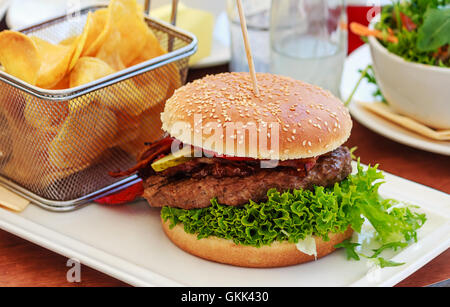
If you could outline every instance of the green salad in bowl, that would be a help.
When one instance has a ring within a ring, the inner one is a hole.
[[[403,1],[394,1],[389,5],[383,7],[377,20],[372,20],[369,28],[356,23],[350,24],[350,29],[355,33],[367,38],[373,63],[361,72],[361,78],[345,104],[349,104],[361,80],[365,78],[371,83],[377,83],[379,90],[374,95],[377,100],[381,100],[387,103],[392,111],[407,117],[436,130],[445,130],[450,129],[450,106],[448,97],[450,97],[450,52],[449,48],[450,38],[450,0],[407,0]]]
[[[380,19],[373,28],[382,32],[385,37],[394,36],[399,40],[396,43],[385,40],[379,40],[390,52],[400,56],[408,61],[443,67],[450,67],[450,52],[449,48],[450,38],[450,0],[411,0],[407,1],[393,1],[393,3],[382,8]]]

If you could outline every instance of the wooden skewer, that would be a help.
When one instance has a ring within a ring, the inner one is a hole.
[[[249,67],[249,71],[252,78],[253,86],[255,95],[259,96],[259,91],[257,83],[256,74],[250,46],[248,37],[247,26],[245,16],[243,11],[242,4],[241,0],[236,0],[240,19],[242,34],[243,34],[244,44],[248,62]]]
[[[178,0],[172,0],[172,6],[171,17],[170,21],[173,26],[177,25],[176,24],[177,15],[178,5]],[[168,51],[173,51],[174,40],[174,36],[172,35],[171,34],[169,39],[168,46]]]
[[[150,10],[151,4],[150,0],[145,0],[144,6],[144,10],[147,15],[150,15]]]
[[[172,0],[172,7],[171,18],[170,20],[171,24],[175,26],[176,24],[177,13],[178,7],[178,0]]]

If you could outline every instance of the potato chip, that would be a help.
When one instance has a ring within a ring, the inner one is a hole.
[[[138,124],[139,130],[138,136],[131,141],[127,143],[120,145],[120,148],[135,158],[140,154],[145,147],[145,142],[152,142],[157,140],[161,138],[164,133],[161,128],[162,123],[161,122],[160,113],[164,110],[164,106],[163,102],[153,106],[147,110],[137,118],[135,119]]]
[[[110,146],[110,148],[123,145],[132,141],[138,138],[140,134],[140,130],[138,118],[129,115],[125,113],[120,112],[116,112],[117,122],[118,128],[118,132],[114,141]]]
[[[121,33],[117,30],[110,34],[108,38],[102,46],[96,56],[98,58],[102,60],[112,67],[114,70],[118,71],[124,69],[125,67],[124,63],[122,62],[119,50],[121,44],[124,44],[121,40]]]
[[[142,105],[142,101],[143,102],[150,98],[145,96],[145,93],[139,90],[136,84],[133,80],[128,79],[109,87],[104,89],[103,96],[99,103],[115,111],[124,112],[133,116],[137,116],[141,114],[146,109]]]
[[[113,148],[119,146],[127,146],[125,145],[139,138],[141,132],[138,126],[137,128],[121,129],[119,130],[116,137],[112,143],[110,144],[110,148]]]
[[[137,117],[128,114],[123,112],[116,112],[116,116],[118,125],[119,132],[121,130],[132,130],[140,126],[138,122]]]
[[[54,198],[59,199],[64,199],[68,197],[67,192],[67,187],[72,186],[76,183],[82,184],[88,180],[92,180],[93,175],[103,176],[105,169],[110,169],[116,167],[114,164],[114,150],[106,150],[95,160],[96,164],[90,163],[83,165],[76,165],[75,167],[65,168],[49,167],[44,170],[41,179],[44,185]],[[73,197],[77,197],[76,193]]]
[[[115,114],[108,109],[101,106],[94,102],[88,106],[71,109],[69,115],[63,124],[58,134],[49,146],[49,160],[55,167],[62,168],[78,168],[81,166],[87,167],[97,159],[110,145],[115,139],[117,131],[117,120]]]
[[[141,52],[129,65],[129,66],[133,66],[137,64],[141,63],[159,56],[163,55],[167,53],[161,46],[159,42],[153,32],[150,28],[147,28],[146,38],[146,42],[144,47]]]
[[[111,108],[120,111],[125,112],[135,117],[140,115],[148,109],[163,102],[172,95],[175,89],[182,85],[178,69],[175,64],[168,64],[145,74],[134,77],[133,80],[122,81],[123,91],[112,92],[102,100],[102,104],[106,105]],[[137,64],[167,53],[160,45],[156,37],[152,31],[147,28],[146,35],[145,46],[137,58],[130,63],[130,66]],[[152,80],[159,80],[159,84],[149,81]]]
[[[26,104],[25,94],[19,95],[14,91],[8,90],[0,91],[0,112],[10,120],[19,124],[26,122],[23,114]]]
[[[30,96],[27,96],[26,101],[26,105],[24,111],[24,116],[27,121],[27,123],[35,128],[40,129],[46,131],[58,131],[61,124],[68,115],[68,104],[64,102],[56,101],[46,101],[35,99]]]
[[[142,75],[137,76],[131,80],[127,80],[120,83],[121,91],[117,87],[107,88],[105,97],[101,101],[102,104],[114,110],[127,113],[133,116],[138,116],[144,112],[153,105],[160,103],[172,95],[173,91],[181,85],[181,81],[177,67],[173,64],[169,64]],[[144,48],[137,57],[129,65],[131,66],[148,60],[155,57],[165,54],[166,52],[160,45],[154,33],[147,26]],[[117,57],[117,50],[122,43],[120,34],[117,30],[114,34],[109,35],[109,39],[105,42],[97,56],[120,69],[121,63]],[[149,79],[160,80],[157,85]],[[154,77],[149,77],[150,73]]]
[[[122,42],[119,46],[119,54],[124,65],[128,67],[139,55],[142,51],[146,43],[148,30],[148,27],[143,18],[143,14],[138,11],[138,6],[136,0],[111,0],[108,8],[110,12],[109,17],[111,21],[111,30],[106,41],[111,38],[109,36],[114,35],[114,31],[118,31],[120,33]]]
[[[48,89],[53,87],[61,81],[67,73],[74,50],[74,45],[67,46],[61,45],[55,45],[37,37],[30,37],[35,43],[42,60],[36,83],[37,86]]]
[[[81,35],[81,34],[79,35],[75,35],[65,39],[59,42],[59,45],[69,46],[73,44]]]
[[[32,186],[41,188],[45,185],[39,180],[42,176],[42,164],[45,160],[43,156],[30,146],[28,146],[23,141],[19,143],[14,143],[13,152],[11,158],[2,170],[2,175],[8,177],[13,178],[16,182],[25,186]]]
[[[72,70],[81,56],[83,50],[86,43],[89,32],[93,23],[93,16],[91,12],[89,12],[87,18],[84,29],[82,34],[78,36],[77,37],[70,45],[74,47],[74,52],[73,52],[68,71]]]
[[[70,88],[70,74],[66,74],[62,80],[52,88],[50,89],[53,90],[61,90]]]
[[[164,102],[172,95],[175,89],[179,87],[181,82],[176,65],[169,64],[142,75],[136,76],[132,79],[125,80],[112,86],[105,88],[102,98],[99,103],[111,109],[119,112],[123,112],[135,117],[139,116],[148,109]],[[150,82],[150,80],[159,80],[159,83]]]
[[[0,112],[0,170],[11,157],[12,151],[12,139],[11,130],[9,126],[8,119],[5,115]]]
[[[12,141],[12,149],[11,157],[2,170],[2,175],[12,178],[18,183],[23,185],[26,187],[43,188],[45,184],[41,180],[44,170],[43,165],[47,165],[48,151],[48,147],[53,138],[55,137],[56,133],[44,131],[39,129],[34,129],[31,127],[24,127],[23,123],[19,122],[16,120],[8,120],[10,136]]]
[[[81,57],[73,69],[70,75],[70,87],[74,87],[91,82],[106,76],[115,72],[108,64],[101,60],[93,57]]]
[[[95,11],[92,16],[92,21],[87,36],[86,40],[85,45],[82,52],[82,56],[95,56],[99,49],[106,39],[107,35],[110,31],[111,23],[110,12],[108,8],[106,8]]]
[[[30,84],[35,85],[36,83],[41,65],[41,58],[36,45],[29,37],[19,32],[7,31],[2,31],[0,34],[0,64],[4,67],[6,72]]]
[[[145,95],[146,99],[142,100],[138,100],[140,95],[132,96],[128,99],[134,100],[132,104],[134,107],[130,110],[134,115],[138,115],[144,112],[151,107],[158,104],[166,101],[173,94],[174,90],[181,86],[181,80],[177,66],[171,63],[155,69],[145,74],[140,75],[133,78],[133,82],[136,87],[136,91]],[[158,80],[158,83],[150,82],[150,80]]]

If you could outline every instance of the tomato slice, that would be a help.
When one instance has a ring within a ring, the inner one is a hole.
[[[221,155],[216,152],[196,147],[196,149],[201,150],[202,150],[205,155],[209,157],[223,158],[224,159],[236,161],[256,161],[257,159],[246,157],[229,156],[225,155]]]
[[[144,190],[142,181],[139,182],[133,185],[114,194],[109,195],[95,200],[95,202],[106,205],[113,205],[122,204],[134,201],[136,199],[141,196],[142,196]]]
[[[223,158],[228,160],[239,161],[254,161],[257,159],[245,157],[228,156],[220,156],[220,158]]]
[[[406,15],[402,12],[400,12],[400,15],[402,23],[404,28],[410,32],[416,29],[417,27],[417,26],[412,20],[409,16]]]

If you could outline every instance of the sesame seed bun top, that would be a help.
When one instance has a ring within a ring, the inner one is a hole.
[[[258,159],[277,159],[282,160],[306,158],[321,155],[337,148],[348,139],[352,126],[352,122],[348,111],[340,100],[324,89],[287,77],[264,73],[258,73],[257,78],[260,95],[256,96],[253,91],[251,76],[247,73],[225,73],[204,77],[177,89],[172,97],[167,100],[165,109],[161,116],[164,131],[184,143],[189,144],[224,155],[247,157]]]

